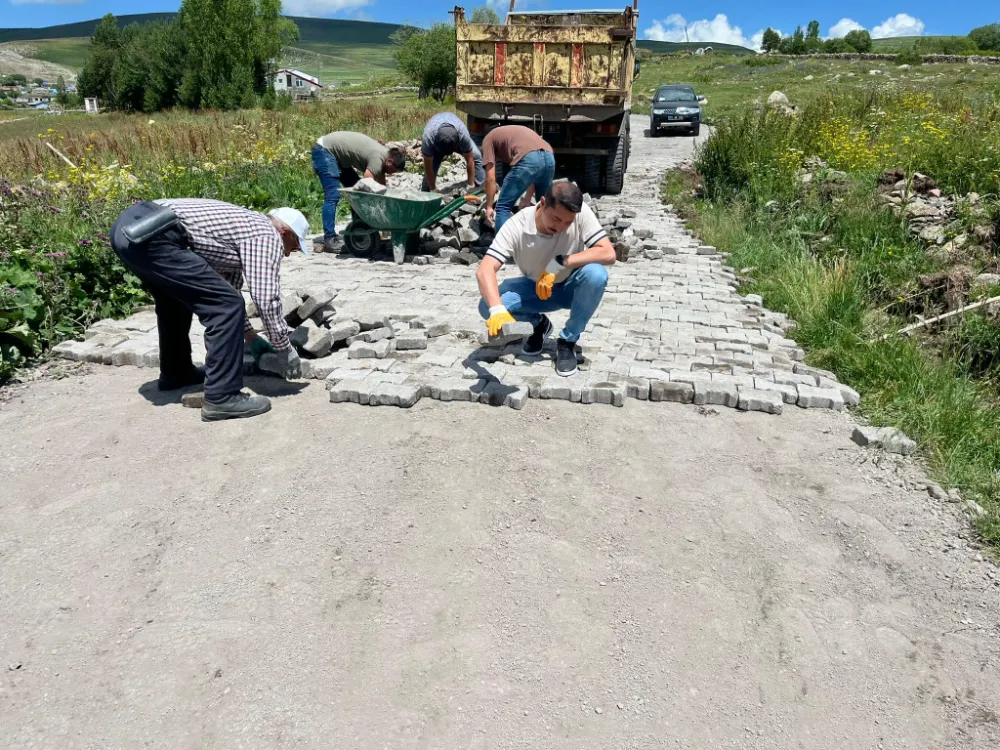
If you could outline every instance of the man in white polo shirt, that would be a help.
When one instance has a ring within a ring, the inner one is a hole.
[[[553,326],[545,313],[563,309],[570,309],[570,315],[557,341],[556,372],[563,377],[577,372],[575,345],[600,304],[608,279],[607,267],[616,263],[615,250],[592,210],[584,203],[581,191],[574,183],[562,182],[553,184],[537,205],[520,211],[504,224],[477,270],[477,279],[482,297],[479,310],[491,335],[497,335],[504,324],[515,320],[531,322],[535,332],[523,343],[522,352],[530,357],[539,355]],[[497,271],[512,259],[523,276],[497,283]]]

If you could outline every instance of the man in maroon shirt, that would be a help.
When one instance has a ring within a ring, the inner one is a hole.
[[[518,125],[506,125],[491,130],[483,140],[483,162],[486,173],[485,189],[488,220],[495,220],[495,228],[498,233],[505,222],[509,219],[518,200],[524,193],[529,201],[532,195],[544,196],[552,184],[555,168],[555,162],[552,147],[530,128]],[[494,211],[493,200],[497,193],[496,166],[499,161],[508,168]]]

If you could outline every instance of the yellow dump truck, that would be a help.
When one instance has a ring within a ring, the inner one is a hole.
[[[629,116],[633,81],[639,72],[636,57],[637,2],[621,10],[589,10],[510,12],[502,25],[467,24],[463,8],[455,7],[457,50],[456,108],[466,114],[470,132],[479,143],[490,129],[507,123],[530,126],[554,147],[559,173],[576,179],[586,190],[615,194],[620,193],[628,163],[630,144]]]

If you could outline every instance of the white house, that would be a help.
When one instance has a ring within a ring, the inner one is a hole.
[[[279,69],[276,74],[274,80],[274,87],[277,92],[283,92],[291,94],[294,98],[307,97],[323,88],[318,78],[309,75],[299,70],[293,69]]]

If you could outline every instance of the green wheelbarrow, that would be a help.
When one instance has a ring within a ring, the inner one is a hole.
[[[381,231],[391,233],[394,260],[398,264],[403,263],[408,242],[423,229],[431,226],[454,213],[466,203],[479,200],[474,194],[460,196],[443,205],[445,196],[434,193],[419,193],[420,198],[409,198],[383,194],[376,194],[344,188],[341,192],[346,197],[354,217],[342,235],[347,249],[355,256],[364,257],[373,254],[378,247]]]

